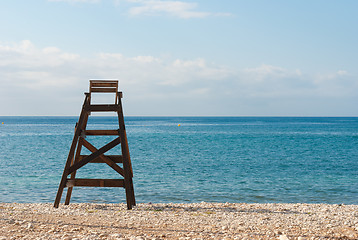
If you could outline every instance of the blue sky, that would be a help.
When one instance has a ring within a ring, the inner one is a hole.
[[[124,93],[125,115],[188,116],[358,116],[358,13],[358,1],[353,0],[339,1],[324,0],[306,1],[252,0],[248,1],[210,0],[203,1],[127,0],[46,0],[28,1],[13,0],[0,3],[0,115],[78,115],[83,101],[83,92],[88,90],[88,79],[115,78],[120,80],[120,88]]]

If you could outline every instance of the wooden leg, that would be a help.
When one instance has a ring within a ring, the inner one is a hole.
[[[131,202],[132,206],[136,206],[135,196],[134,193],[133,180],[134,179],[130,178],[130,184],[131,192],[130,190],[131,194]]]
[[[62,195],[64,188],[65,188],[68,174],[68,170],[70,166],[72,161],[73,161],[74,153],[77,143],[78,136],[75,134],[70,150],[65,166],[62,177],[60,183],[58,191],[56,197],[54,205],[55,208],[58,208]]]
[[[83,139],[84,138],[80,137],[76,152],[76,154],[73,162],[72,165],[78,161],[81,151],[83,143]],[[65,203],[65,205],[69,205],[71,196],[72,194],[73,187],[68,187]],[[76,170],[75,172],[71,173],[71,180],[75,179],[76,174]]]
[[[55,208],[58,208],[59,206],[59,205],[63,191],[64,188],[66,184],[66,181],[67,175],[65,175],[65,171],[64,171],[59,187],[56,197],[54,205]]]
[[[60,182],[58,191],[55,199],[54,206],[56,208],[58,208],[62,195],[64,188],[66,187],[67,177],[69,173],[68,171],[71,165],[72,160],[73,162],[74,155],[78,141],[79,138],[81,133],[81,129],[84,129],[84,123],[86,123],[86,119],[88,119],[88,112],[85,111],[85,107],[88,103],[88,95],[87,95],[84,102],[83,106],[77,126],[75,132],[74,136],[65,166],[62,177]]]
[[[121,146],[123,159],[124,179],[125,183],[125,187],[127,206],[128,209],[132,209],[132,207],[136,205],[135,200],[133,184],[132,177],[133,175],[131,167],[131,164],[129,151],[128,144],[125,127],[123,114],[122,109],[121,100],[119,97],[118,99],[120,107],[118,113],[117,111],[119,123],[119,131],[121,139]]]

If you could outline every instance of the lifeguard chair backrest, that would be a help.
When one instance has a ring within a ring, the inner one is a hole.
[[[115,104],[119,103],[118,102],[118,80],[90,80],[90,86],[89,90],[90,94],[95,93],[115,93]]]

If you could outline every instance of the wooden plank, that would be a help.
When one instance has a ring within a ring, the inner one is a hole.
[[[118,79],[92,79],[91,78],[90,83],[94,83],[107,82],[118,82]]]
[[[117,92],[117,88],[103,88],[105,87],[101,88],[97,88],[91,87],[90,91],[92,92],[96,92],[109,93]]]
[[[114,104],[97,104],[95,105],[91,104],[93,105],[88,105],[86,108],[87,111],[94,112],[114,112],[118,111],[118,105]]]
[[[118,81],[116,80],[90,80],[90,92],[117,92],[118,90]]]
[[[108,87],[117,88],[118,86],[118,82],[112,81],[94,81],[96,82],[92,82],[91,87]]]
[[[67,179],[66,186],[67,187],[75,187],[73,186],[80,187],[124,187],[124,180],[122,179]]]
[[[77,162],[69,168],[67,173],[66,174],[68,175],[85,165],[91,161],[95,159],[120,143],[120,138],[118,137],[98,150],[82,160]]]
[[[105,136],[114,135],[119,135],[119,131],[118,129],[116,130],[85,130],[85,135],[101,135]]]
[[[123,163],[123,159],[122,155],[106,155],[104,156],[112,160],[113,162],[118,163]],[[95,159],[90,162],[91,163],[106,163],[99,157]],[[90,156],[88,155],[80,155],[79,157],[79,161],[86,157]]]

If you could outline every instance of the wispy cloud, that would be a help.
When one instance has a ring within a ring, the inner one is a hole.
[[[87,91],[88,79],[94,78],[98,79],[118,78],[125,95],[127,114],[142,115],[299,115],[328,115],[334,106],[345,115],[358,115],[355,104],[358,99],[358,78],[341,69],[323,74],[310,75],[296,69],[292,70],[270,65],[261,65],[256,67],[243,69],[208,63],[205,59],[200,58],[188,60],[161,58],[147,55],[127,56],[120,53],[99,53],[91,58],[64,51],[56,47],[38,48],[28,40],[17,43],[0,43],[0,115],[29,115],[33,114],[50,115],[59,115],[64,114],[77,115],[82,101],[82,92]]]
[[[209,16],[210,14],[209,12],[205,12],[195,11],[197,7],[197,3],[191,3],[176,1],[128,1],[140,5],[135,7],[130,8],[129,13],[132,15],[155,15],[166,14],[182,18],[200,18]]]
[[[128,13],[132,16],[163,16],[161,15],[177,17],[183,19],[196,18],[203,18],[211,16],[231,16],[231,13],[222,12],[218,12],[202,11],[198,10],[199,6],[196,2],[173,1],[157,0],[113,0],[113,4],[118,7],[122,7],[126,5],[121,3],[125,3],[129,4]],[[56,2],[81,3],[97,3],[103,0],[49,0],[47,1]]]
[[[197,10],[198,8],[198,4],[194,2],[173,1],[153,0],[127,0],[127,2],[132,3],[138,5],[129,9],[129,13],[132,15],[139,15],[154,16],[161,15],[165,14],[165,15],[177,17],[186,19],[191,18],[202,18],[210,16],[230,16],[230,13],[218,13],[202,11]]]
[[[61,2],[76,3],[97,3],[101,1],[102,0],[49,0],[47,1],[54,2]]]

